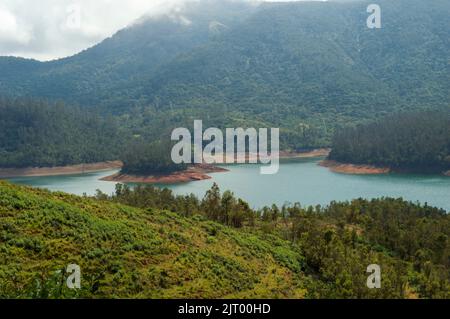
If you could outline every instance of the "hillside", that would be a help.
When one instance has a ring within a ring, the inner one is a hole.
[[[184,218],[174,213],[155,209],[140,209],[62,194],[16,187],[0,182],[0,260],[0,297],[71,297],[74,293],[66,289],[59,293],[58,282],[62,282],[55,272],[74,262],[82,267],[83,289],[77,293],[78,297],[196,298],[249,297],[271,298],[302,297],[305,291],[300,287],[302,276],[299,272],[302,264],[302,255],[293,251],[289,243],[272,236],[260,236],[234,230],[199,217],[195,218]]]
[[[111,117],[105,118],[92,111],[82,110],[76,107],[66,106],[62,103],[49,103],[41,100],[21,99],[5,99],[0,96],[0,168],[51,167],[100,162],[113,160],[117,160],[122,151],[121,147],[128,136],[120,128],[117,121]]]
[[[351,203],[333,203],[327,208],[302,208],[299,204],[282,208],[272,207],[253,214],[245,202],[236,200],[229,191],[222,195],[213,187],[202,202],[190,196],[175,197],[167,190],[139,187],[134,190],[119,186],[113,198],[99,193],[95,199],[16,186],[0,181],[0,298],[283,298],[448,298],[450,294],[448,271],[450,220],[445,211],[434,208],[392,199],[356,200]],[[82,272],[81,290],[66,289],[64,268],[73,263],[78,264]],[[374,263],[382,266],[383,289],[367,289],[366,267]]]
[[[174,127],[192,124],[192,118],[201,118],[211,126],[236,126],[281,127],[284,148],[302,148],[328,146],[334,128],[404,110],[448,108],[450,85],[449,71],[450,31],[448,24],[450,4],[447,0],[381,0],[383,28],[377,31],[366,28],[368,0],[347,2],[264,3],[256,7],[237,2],[207,1],[187,8],[171,16],[145,19],[97,45],[77,55],[57,61],[44,63],[11,58],[0,58],[0,94],[35,96],[64,100],[84,106],[98,107],[105,113],[121,114],[132,128],[151,137],[159,136]]]
[[[150,89],[143,89],[142,94],[148,95],[152,104],[203,108],[207,113],[213,106],[229,112],[241,112],[246,118],[259,120],[286,128],[295,128],[303,120],[340,124],[345,124],[345,119],[365,119],[404,109],[448,107],[450,87],[449,71],[450,31],[443,13],[450,14],[450,4],[446,1],[429,1],[379,1],[383,11],[384,27],[380,30],[370,30],[365,25],[367,16],[365,12],[368,2],[340,3],[320,2],[269,4],[261,5],[258,11],[237,29],[231,31],[218,41],[174,61],[155,75],[149,77]]]
[[[0,94],[5,95],[43,97],[63,100],[72,104],[78,104],[85,107],[94,107],[106,103],[109,108],[124,108],[128,110],[141,99],[136,90],[141,77],[153,74],[157,68],[168,63],[180,54],[189,51],[206,43],[223,29],[214,27],[213,21],[219,22],[229,28],[245,18],[253,7],[246,4],[210,0],[206,0],[200,4],[193,3],[181,12],[176,11],[163,15],[149,17],[145,16],[96,45],[70,57],[48,62],[41,62],[19,58],[7,57],[0,57]],[[108,96],[118,94],[120,100],[110,101]]]

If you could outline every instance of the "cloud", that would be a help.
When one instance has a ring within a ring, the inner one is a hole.
[[[5,8],[0,7],[0,43],[15,43],[19,44],[24,45],[28,44],[31,39],[31,35],[25,24],[19,23],[15,15]]]
[[[0,56],[18,56],[43,60],[50,60],[72,55],[101,41],[145,15],[156,15],[168,12],[183,5],[187,2],[195,0],[85,0],[1,0],[0,7]],[[183,23],[190,23],[186,19]]]

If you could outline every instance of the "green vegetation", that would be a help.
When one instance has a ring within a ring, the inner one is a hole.
[[[175,127],[187,127],[194,118],[203,119],[208,126],[222,127],[281,127],[282,148],[302,149],[329,146],[335,127],[375,119],[394,112],[407,110],[448,108],[450,97],[450,71],[449,67],[450,37],[448,23],[450,4],[448,0],[381,0],[376,3],[382,7],[383,29],[375,30],[366,28],[368,0],[345,2],[304,2],[268,3],[255,7],[241,3],[222,1],[209,1],[188,7],[179,13],[191,21],[189,25],[168,17],[149,19],[119,32],[100,44],[73,57],[46,63],[10,58],[0,58],[0,94],[16,96],[33,96],[64,100],[70,103],[99,108],[105,114],[121,115],[121,123],[155,140]]]
[[[207,220],[199,215],[187,218],[171,212],[154,208],[141,209],[85,198],[13,186],[0,182],[0,294],[1,298],[119,298],[131,297],[142,298],[207,298],[230,297],[264,297],[271,298],[302,297],[305,291],[300,285],[302,277],[299,271],[302,263],[302,255],[292,249],[290,243],[277,237],[235,230]],[[80,264],[82,271],[82,290],[70,291],[63,284],[62,275],[55,272],[64,269],[70,263]]]
[[[450,169],[450,119],[447,111],[450,98],[450,30],[448,26],[449,0],[378,0],[383,10],[383,29],[366,29],[367,5],[372,1],[330,2],[268,3],[258,6],[232,1],[211,1],[195,4],[171,16],[150,18],[120,32],[92,48],[68,58],[45,63],[17,58],[0,58],[0,94],[9,98],[0,98],[0,167],[57,166],[124,159],[123,173],[138,174],[170,173],[187,167],[171,163],[169,143],[163,143],[174,127],[190,127],[195,119],[202,119],[206,127],[281,127],[282,149],[305,149],[333,145],[330,159],[357,164],[370,164],[408,170],[438,172]],[[119,184],[113,197],[99,192],[95,198],[81,197],[0,183],[0,298],[450,298],[450,217],[444,210],[391,198],[333,203],[326,207],[272,206],[256,211],[228,190],[222,194],[215,184],[202,200],[193,196],[174,196],[170,190],[139,186],[133,189]],[[65,285],[65,266],[74,263],[82,267],[82,290],[69,290]],[[366,269],[369,264],[380,264],[382,271],[382,289],[368,290]],[[391,116],[406,110],[419,110],[423,112]],[[80,107],[67,107],[57,99]]]
[[[336,134],[333,141],[333,149],[330,155],[330,159],[345,163],[366,164],[393,168],[394,169],[418,172],[439,173],[450,170],[450,112],[420,112],[416,113],[399,114],[382,119],[376,122],[352,128],[343,129]]]
[[[171,158],[171,142],[165,143],[161,141],[148,144],[142,141],[135,141],[129,145],[126,151],[122,156],[122,160],[124,164],[122,169],[122,173],[129,174],[145,175],[170,173],[178,171],[182,171],[187,168],[187,164],[175,164]]]
[[[6,298],[109,298],[126,297],[149,298],[374,298],[450,298],[449,271],[449,255],[450,217],[442,210],[406,202],[400,199],[356,200],[350,203],[331,203],[327,208],[315,207],[303,208],[299,205],[265,208],[258,212],[251,210],[245,202],[237,199],[229,191],[222,194],[215,185],[201,201],[192,196],[173,196],[171,191],[149,187],[138,187],[133,190],[124,186],[118,186],[116,194],[111,197],[99,192],[96,199],[15,186],[0,181],[0,259],[0,296]],[[82,290],[65,289],[63,269],[70,263],[80,264],[82,271]],[[369,290],[366,286],[367,266],[374,263],[382,267],[382,289]]]
[[[192,51],[213,39],[215,31],[210,29],[210,22],[217,20],[229,27],[239,24],[252,10],[253,6],[244,3],[208,0],[207,3],[194,3],[184,8],[182,12],[150,17],[144,17],[95,46],[68,58],[47,62],[40,62],[21,58],[7,57],[0,57],[0,95],[44,97],[51,99],[61,99],[71,104],[79,104],[85,107],[93,107],[103,105],[116,110],[124,108],[128,110],[141,103],[145,96],[141,96],[136,85],[143,85],[143,79],[181,54]],[[182,17],[192,20],[191,24],[184,23]]]
[[[8,99],[0,98],[0,168],[6,168],[63,166],[67,165],[99,162],[118,159],[121,146],[124,137],[115,119],[109,117],[105,118],[86,110],[65,106],[61,103],[47,103],[42,101],[27,99]]]
[[[132,137],[133,131],[124,125],[119,125],[119,121],[111,116],[106,118],[100,116],[94,112],[66,106],[62,103],[51,103],[34,99],[12,99],[0,98],[0,168],[45,167],[63,166],[106,161],[111,160],[120,160],[124,162],[123,172],[129,174],[145,174],[166,173],[186,169],[186,165],[175,165],[171,159],[171,142],[156,141],[152,143],[146,142],[150,137],[146,139],[136,136]]]

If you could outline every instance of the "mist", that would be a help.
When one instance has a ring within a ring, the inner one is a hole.
[[[69,56],[77,53],[100,42],[104,39],[111,36],[119,30],[131,25],[140,19],[166,14],[181,12],[188,6],[195,6],[201,8],[201,1],[213,2],[218,1],[223,3],[223,0],[131,0],[126,2],[119,0],[99,0],[95,1],[85,0],[42,0],[38,2],[29,0],[3,0],[0,4],[0,56],[14,56],[46,61]],[[245,2],[256,6],[264,1],[252,0],[230,0],[230,2]],[[189,23],[188,18],[184,22]]]

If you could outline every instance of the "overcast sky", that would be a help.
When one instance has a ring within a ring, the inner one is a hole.
[[[0,56],[18,56],[43,60],[49,60],[72,55],[95,44],[130,24],[140,17],[146,14],[154,15],[163,13],[178,6],[182,6],[185,2],[198,0],[36,0],[0,0]]]

